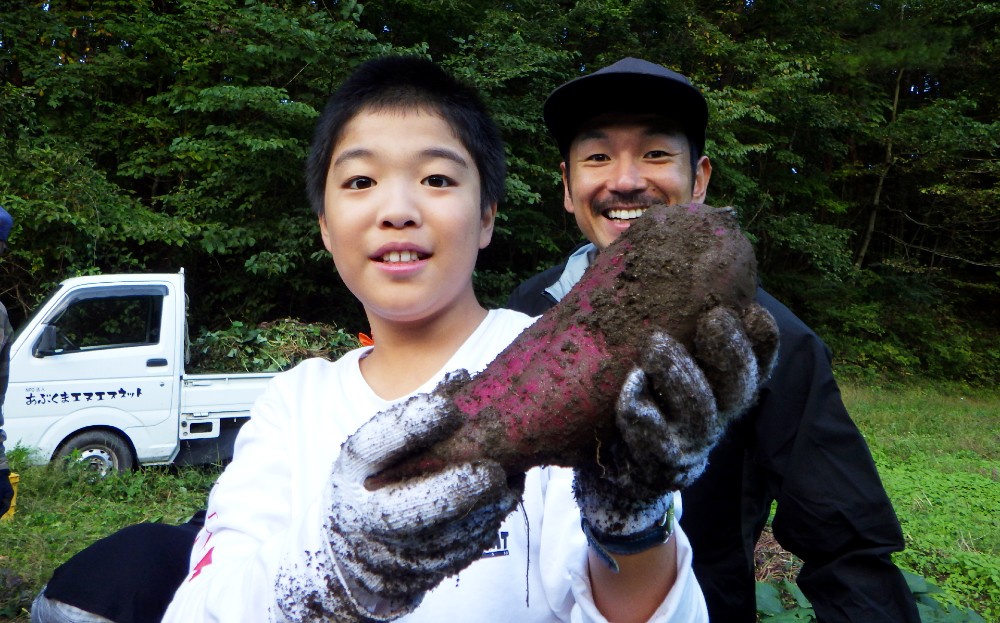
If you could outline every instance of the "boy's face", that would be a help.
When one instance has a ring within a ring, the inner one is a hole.
[[[607,115],[596,119],[582,128],[571,144],[566,161],[562,165],[564,185],[564,208],[575,216],[579,228],[592,243],[603,249],[616,239],[644,209],[655,203],[678,204],[704,201],[712,167],[706,157],[701,157],[692,176],[690,145],[685,135],[656,115]]]
[[[497,205],[483,212],[480,203],[480,177],[472,157],[441,116],[414,110],[390,111],[361,112],[345,126],[334,149],[328,174],[323,215],[319,219],[322,237],[343,280],[364,305],[368,313],[396,321],[418,321],[460,305],[475,301],[471,278],[479,250],[490,244]]]

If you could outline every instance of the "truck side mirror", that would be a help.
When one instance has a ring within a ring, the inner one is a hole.
[[[56,347],[57,327],[53,325],[47,325],[44,328],[38,341],[35,346],[33,353],[35,357],[41,358],[58,354]]]

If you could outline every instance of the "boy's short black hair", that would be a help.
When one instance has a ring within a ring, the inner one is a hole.
[[[413,56],[386,56],[365,62],[354,71],[331,96],[317,124],[306,169],[308,195],[313,210],[318,217],[323,214],[326,182],[333,150],[345,127],[355,116],[364,111],[419,109],[436,114],[445,120],[473,158],[479,174],[481,187],[481,209],[485,211],[490,205],[503,199],[506,168],[503,142],[499,131],[475,89],[457,80],[431,61]]]

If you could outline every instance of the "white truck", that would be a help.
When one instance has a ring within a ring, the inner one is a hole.
[[[186,316],[187,303],[183,270],[178,274],[112,275],[84,276],[65,280],[15,333],[10,352],[10,378],[4,409],[8,450],[17,445],[37,450],[36,459],[46,461],[80,452],[80,457],[102,474],[112,470],[125,471],[138,465],[210,463],[230,459],[236,432],[249,419],[250,407],[272,377],[272,373],[186,374],[189,349]]]

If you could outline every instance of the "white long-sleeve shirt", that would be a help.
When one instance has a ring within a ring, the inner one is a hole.
[[[166,623],[284,621],[276,605],[276,581],[280,568],[310,569],[309,559],[330,555],[323,524],[330,511],[322,505],[333,464],[345,439],[373,415],[393,404],[376,396],[361,375],[359,361],[369,349],[356,349],[334,363],[315,358],[275,377],[254,408],[250,420],[239,433],[233,460],[211,491],[206,524],[193,545],[190,574],[178,590],[164,618]],[[428,593],[419,607],[400,621],[413,622],[450,621],[501,622],[604,621],[593,602],[587,568],[587,543],[580,527],[580,515],[572,494],[572,471],[564,468],[535,468],[527,473],[522,507],[505,519],[492,546],[481,558]],[[447,373],[461,368],[478,373],[534,319],[517,312],[494,309],[439,373],[414,393],[429,393]],[[690,623],[708,621],[703,596],[691,569],[691,552],[688,540],[675,521],[678,550],[678,580],[652,620]],[[302,584],[322,586],[322,578],[305,578]]]

